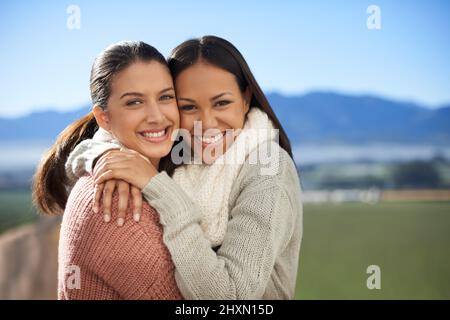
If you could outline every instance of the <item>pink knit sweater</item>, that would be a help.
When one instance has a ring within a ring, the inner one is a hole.
[[[169,253],[163,242],[162,233],[158,213],[143,200],[143,210],[140,222],[136,223],[132,218],[131,212],[127,212],[125,222],[122,227],[118,227],[116,223],[118,199],[117,193],[113,196],[112,221],[106,224],[101,213],[95,214],[92,209],[92,202],[94,189],[92,177],[85,176],[79,179],[72,191],[67,202],[60,233],[59,250],[58,283],[58,298],[62,300],[67,299],[183,299],[176,285],[174,274],[175,269]]]

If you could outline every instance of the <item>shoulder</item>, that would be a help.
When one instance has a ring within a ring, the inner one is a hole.
[[[92,201],[94,193],[94,189],[93,178],[86,175],[77,180],[75,184],[71,190],[67,201],[64,213],[64,217],[68,217],[73,218],[74,216],[79,217],[89,215],[92,210]]]
[[[132,218],[132,207],[130,202],[126,213],[125,222],[123,227],[118,227],[115,222],[118,214],[118,193],[114,192],[112,201],[111,214],[111,222],[105,224],[102,213],[93,213],[93,207],[94,185],[92,176],[85,175],[79,179],[70,193],[64,214],[63,222],[63,226],[69,227],[69,233],[74,237],[86,242],[107,243],[111,243],[125,240],[129,242],[153,239],[159,241],[162,236],[162,228],[159,222],[159,217],[156,211],[145,201],[143,200],[141,220],[137,224]]]
[[[287,152],[276,143],[272,142],[267,142],[262,149],[252,151],[246,161],[243,165],[233,185],[230,195],[230,210],[241,203],[251,202],[254,203],[259,203],[259,209],[252,213],[270,216],[274,215],[281,219],[296,219],[296,216],[300,216],[302,211],[300,178],[294,162]]]
[[[124,297],[134,299],[146,297],[155,283],[160,283],[161,286],[175,286],[173,277],[174,267],[170,255],[163,241],[163,229],[159,222],[158,213],[144,201],[140,223],[133,221],[130,207],[126,213],[125,224],[121,227],[117,226],[118,196],[114,193],[111,213],[113,219],[108,223],[104,223],[102,213],[94,213],[92,209],[92,198],[94,190],[93,182],[91,176],[82,176],[74,187],[64,214],[60,237],[59,252],[61,269],[68,265],[76,265],[87,272],[93,274]]]
[[[284,245],[291,239],[295,231],[301,227],[303,209],[301,199],[301,187],[298,173],[294,162],[287,152],[275,143],[268,143],[264,146],[270,148],[271,152],[267,156],[262,151],[254,150],[243,165],[233,185],[230,195],[229,209],[230,213],[230,218],[233,219],[239,215],[244,221],[253,220],[258,221],[258,224],[268,232],[275,232],[279,238],[284,240]],[[259,153],[260,159],[256,162],[250,159],[251,156],[255,157],[255,153]]]
[[[288,153],[275,142],[266,142],[255,149],[250,153],[242,167],[234,184],[234,188],[244,189],[250,186],[278,186],[282,188],[296,193],[300,191],[300,186],[299,173],[293,160]]]

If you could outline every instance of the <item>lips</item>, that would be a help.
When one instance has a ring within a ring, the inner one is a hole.
[[[146,130],[138,132],[141,137],[145,140],[149,142],[156,143],[164,141],[168,138],[168,134],[169,132],[170,126],[169,126],[165,128],[161,128],[150,130]]]
[[[224,136],[225,132],[222,132],[218,134],[213,136],[209,135],[210,136],[194,136],[195,139],[202,144],[203,147],[216,144],[222,141],[222,140]]]

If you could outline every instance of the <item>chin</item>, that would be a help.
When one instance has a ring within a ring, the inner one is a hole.
[[[156,148],[145,148],[148,150],[142,150],[141,154],[148,158],[149,159],[160,159],[164,157],[169,154],[171,149],[166,147],[161,147],[163,146]]]

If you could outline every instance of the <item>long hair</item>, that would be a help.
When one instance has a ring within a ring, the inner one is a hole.
[[[286,133],[274,112],[269,102],[256,80],[243,56],[234,45],[224,39],[214,36],[205,36],[201,38],[188,40],[182,43],[172,50],[171,54],[168,60],[169,68],[175,82],[178,75],[183,71],[199,61],[204,61],[227,71],[234,75],[242,93],[249,89],[251,93],[250,107],[257,107],[266,113],[271,121],[273,122],[274,128],[279,130],[279,145],[292,157],[292,152],[290,143]]]
[[[68,198],[68,193],[67,189],[68,181],[65,171],[65,164],[69,155],[76,145],[86,139],[92,138],[98,127],[94,115],[90,113],[66,127],[57,138],[55,142],[42,158],[34,176],[32,189],[34,205],[42,212],[49,214],[59,214],[63,212]],[[143,42],[126,41],[111,45],[97,56],[92,67],[90,77],[90,91],[92,104],[97,105],[103,109],[107,109],[108,100],[111,94],[111,83],[115,75],[137,61],[156,61],[167,66],[167,62],[162,54],[153,47]]]

